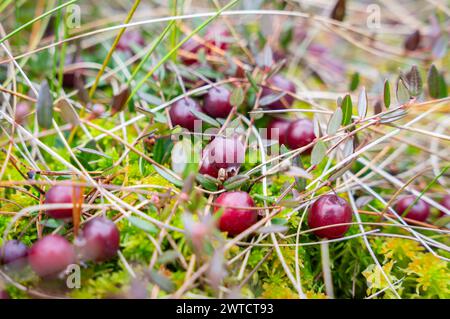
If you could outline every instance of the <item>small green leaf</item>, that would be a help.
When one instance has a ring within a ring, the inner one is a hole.
[[[409,72],[405,75],[407,82],[409,91],[411,95],[415,97],[419,95],[421,95],[420,94],[422,90],[422,80],[420,74],[416,65],[413,65]]]
[[[439,97],[440,90],[439,89],[439,73],[435,65],[431,65],[431,66],[427,76],[427,82],[428,90],[430,97],[435,98],[435,99]]]
[[[202,187],[209,191],[217,191],[218,189],[218,180],[208,175],[198,174],[196,176],[196,180],[199,182]]]
[[[314,145],[311,155],[311,165],[317,165],[322,162],[326,155],[327,149],[326,143],[320,140]]]
[[[348,126],[346,125],[350,124],[352,117],[352,113],[353,107],[350,95],[348,94],[347,94],[342,101],[341,107],[342,109],[343,114],[342,123],[343,126]]]
[[[156,165],[153,165],[154,168],[157,172],[160,175],[168,181],[176,186],[181,187],[183,186],[183,184],[181,180],[175,177]]]
[[[38,123],[41,128],[49,129],[52,125],[53,117],[53,99],[49,87],[48,83],[45,79],[41,84],[39,89],[39,93],[37,103],[37,119]]]
[[[445,80],[444,74],[442,72],[439,77],[439,98],[446,98],[448,95],[448,89]]]
[[[233,90],[230,97],[230,101],[231,105],[236,106],[236,107],[241,105],[243,103],[244,99],[244,93],[242,88],[241,87],[237,87],[233,89]]]
[[[163,290],[166,292],[170,293],[174,292],[176,287],[174,283],[169,279],[165,276],[152,269],[148,273],[149,280],[154,284],[158,286]]]
[[[249,180],[249,176],[247,175],[236,175],[226,180],[223,184],[224,188],[227,190],[233,190],[238,188],[243,185],[243,184]]]
[[[158,233],[158,228],[152,224],[140,218],[134,216],[131,216],[127,217],[127,219],[132,225],[150,234],[154,234],[153,235]]]
[[[384,85],[384,104],[387,110],[389,108],[391,101],[391,93],[390,84],[388,80],[386,78]]]
[[[352,76],[349,89],[350,89],[351,92],[355,91],[359,85],[360,81],[360,76],[358,72],[354,72]]]
[[[221,126],[219,122],[206,114],[193,108],[191,108],[190,111],[192,113],[199,119],[213,126],[218,128]]]
[[[327,128],[327,134],[329,135],[333,135],[337,132],[341,125],[343,117],[343,113],[341,108],[337,108],[330,118]]]
[[[410,94],[408,89],[406,85],[400,77],[397,81],[397,87],[396,94],[398,103],[402,105],[406,103],[410,100]]]
[[[286,92],[279,92],[281,93],[271,94],[270,94],[261,98],[259,104],[261,106],[265,106],[270,104],[276,101],[281,99],[285,94],[286,96]]]
[[[257,91],[259,90],[259,87],[256,81],[251,73],[252,72],[250,72],[246,70],[245,73],[246,76],[254,90]]]
[[[368,104],[368,99],[365,87],[363,87],[359,95],[358,99],[358,103],[357,108],[358,114],[361,119],[363,119],[365,118],[367,114]]]

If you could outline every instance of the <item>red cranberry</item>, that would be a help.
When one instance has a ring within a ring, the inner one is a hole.
[[[138,30],[127,30],[121,37],[118,43],[117,44],[116,49],[120,51],[125,52],[131,53],[132,51],[132,45],[134,44],[138,45],[142,47],[146,44],[145,43],[144,39],[141,34]]]
[[[215,166],[210,160],[208,154],[206,153],[202,158],[201,165],[199,171],[201,174],[208,175],[217,179],[219,171]]]
[[[343,223],[350,223],[352,220],[352,210],[347,201],[342,198],[335,195],[323,195],[313,203],[308,214],[308,224],[311,229]],[[350,227],[350,225],[338,225],[340,226],[331,227],[315,230],[314,229],[314,234],[319,237],[332,239],[342,237]]]
[[[225,118],[231,113],[232,107],[230,101],[230,96],[231,94],[229,90],[224,87],[218,86],[209,90],[205,97],[203,106],[206,113],[213,117]]]
[[[262,93],[262,97],[279,94],[282,92],[296,93],[296,88],[294,83],[280,75],[275,75],[267,80],[267,84],[273,87],[280,89],[282,91],[276,91],[266,87],[263,88]],[[294,98],[286,93],[285,95],[269,104],[266,106],[272,109],[279,109],[288,108],[292,106],[294,101]]]
[[[79,196],[81,196],[79,187],[75,187],[67,185],[57,185],[50,188],[45,195],[45,204],[62,204],[77,203]],[[46,211],[48,215],[56,219],[67,219],[72,217],[72,208],[61,208],[57,209],[50,209]]]
[[[219,24],[215,24],[208,30],[205,36],[206,40],[213,45],[223,50],[227,50],[229,46],[229,44],[227,40],[231,35],[226,26]]]
[[[313,123],[307,119],[300,119],[295,121],[290,124],[287,130],[286,142],[291,149],[296,149],[302,147],[311,143],[316,137],[314,131]],[[307,152],[310,152],[310,148]]]
[[[279,118],[274,118],[270,120],[270,121],[267,128],[267,137],[270,139],[275,139],[276,137],[279,142],[279,144],[282,144],[287,145],[287,140],[288,128],[292,122],[287,120]]]
[[[189,110],[193,109],[201,112],[202,110],[198,103],[194,100],[190,98],[183,98],[172,105],[169,112],[172,124],[175,126],[178,125],[191,131],[193,131],[195,126],[195,120],[199,119]]]
[[[227,169],[232,168],[236,169],[244,162],[245,156],[245,148],[243,144],[237,137],[227,138],[218,136],[206,146],[204,150],[204,156],[207,156],[212,166],[213,166],[218,170],[221,168]]]
[[[245,209],[246,208],[251,208],[255,207],[253,200],[248,193],[241,191],[234,191],[232,192],[227,192],[223,193],[216,199],[215,204],[214,212],[216,212],[222,207],[218,206],[230,206],[223,208],[223,212],[219,220],[219,229],[224,232],[227,232],[229,235],[234,236],[242,232],[251,226],[256,223],[258,215],[256,210],[252,209]],[[233,208],[234,207],[241,207],[244,209]]]
[[[65,270],[69,265],[75,262],[75,252],[73,246],[62,236],[53,234],[44,237],[35,243],[30,249],[28,257],[28,261],[32,269],[41,277],[54,276]]]
[[[448,195],[445,195],[443,199],[441,200],[440,204],[449,210],[450,210],[450,194],[446,194]],[[446,215],[445,213],[441,211],[440,214],[440,216],[444,216]]]
[[[0,249],[0,264],[7,265],[11,267],[17,268],[21,268],[25,266],[27,261],[28,249],[26,245],[21,242],[17,240],[11,240],[4,243],[4,244]]]
[[[421,199],[419,199],[411,208],[408,212],[404,217],[414,220],[419,221],[425,221],[428,217],[430,213],[430,207],[426,202]],[[399,215],[403,215],[406,210],[417,198],[413,195],[409,195],[404,197],[397,201],[395,208]]]
[[[6,290],[0,290],[0,300],[6,300],[10,299],[10,297]]]
[[[89,260],[99,262],[108,260],[116,256],[119,249],[120,235],[119,231],[115,223],[103,217],[97,217],[87,222],[83,229],[82,236],[84,243],[82,251],[83,251],[83,257]]]
[[[24,102],[23,102],[16,104],[15,120],[18,124],[22,125],[26,123],[26,119],[27,117],[30,113],[31,112],[29,104]]]
[[[197,54],[197,53],[203,46],[201,43],[192,38],[191,38],[181,45],[180,49],[184,51],[189,54]],[[189,57],[185,56],[181,56],[183,63],[187,65],[191,65],[198,62],[197,58]]]

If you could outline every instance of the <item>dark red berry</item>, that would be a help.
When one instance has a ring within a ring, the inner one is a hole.
[[[211,164],[218,170],[222,168],[227,169],[231,168],[236,169],[244,162],[245,158],[245,148],[242,142],[236,137],[226,138],[218,136],[213,140],[205,147],[204,152],[204,156],[207,156]]]
[[[120,235],[119,231],[115,223],[103,217],[97,217],[87,222],[83,229],[82,236],[82,243],[83,241],[82,250],[83,256],[86,260],[90,260],[98,262],[108,260],[115,257],[119,249]]]
[[[76,204],[82,195],[80,193],[80,188],[67,185],[57,185],[50,188],[45,195],[45,204]],[[46,212],[48,215],[56,219],[67,219],[72,217],[72,208],[59,208],[55,209],[48,209]]]
[[[0,300],[6,300],[10,299],[10,297],[6,290],[0,290]]]
[[[343,223],[350,223],[352,220],[352,209],[346,200],[335,195],[323,195],[313,203],[308,213],[308,225],[311,229]],[[314,230],[314,234],[319,237],[332,239],[341,237],[346,233],[350,226],[351,225],[339,225],[339,226],[323,228],[323,229]]]
[[[292,122],[287,120],[279,118],[272,118],[269,122],[267,129],[267,137],[270,139],[274,139],[278,140],[280,145],[282,144],[287,145],[287,140],[288,128]]]
[[[230,101],[230,96],[231,94],[229,90],[224,87],[219,86],[211,88],[205,96],[203,107],[207,114],[213,117],[225,118],[231,113],[232,107]]]
[[[223,50],[227,50],[229,46],[229,44],[228,39],[231,35],[226,26],[224,25],[218,24],[214,24],[213,26],[209,28],[205,36],[205,38],[208,42],[217,47]]]
[[[76,88],[77,80],[81,82],[79,83],[84,83],[83,69],[79,68],[74,68],[73,64],[80,63],[84,60],[80,57],[72,55],[67,55],[66,59],[65,60],[66,69],[64,70],[63,77],[63,86],[67,88]]]
[[[443,206],[449,210],[450,210],[450,194],[448,194],[444,196],[440,203]],[[442,210],[440,213],[440,216],[444,216],[446,215]]]
[[[296,149],[302,147],[311,143],[316,137],[314,132],[314,128],[313,124],[310,120],[306,119],[300,119],[295,121],[290,124],[287,130],[287,136],[286,140],[288,145],[291,149]]]
[[[227,192],[223,193],[216,199],[214,211],[215,212],[222,208],[219,206],[227,206],[229,208],[223,207],[223,212],[219,220],[219,229],[224,232],[227,232],[229,235],[234,236],[242,232],[257,222],[258,215],[256,209],[244,209],[247,208],[251,208],[255,207],[253,199],[249,195],[248,193],[241,191],[234,191],[232,192]]]
[[[0,249],[0,265],[6,265],[13,268],[21,268],[25,266],[27,261],[28,249],[26,245],[21,242],[17,240],[5,241],[4,245]]]
[[[189,110],[193,109],[197,111],[201,112],[202,110],[199,104],[194,100],[190,98],[183,98],[172,105],[169,112],[172,124],[174,126],[178,125],[191,131],[193,131],[195,126],[195,120],[200,120]]]
[[[428,204],[424,201],[420,199],[414,204],[405,216],[402,215],[406,210],[417,198],[413,195],[409,195],[404,197],[397,201],[395,208],[397,213],[402,216],[410,219],[418,221],[425,221],[428,217],[430,213],[430,208]]]
[[[186,55],[193,55],[197,54],[199,50],[203,47],[201,43],[197,41],[193,38],[191,38],[181,45],[180,49],[186,53]],[[184,64],[189,65],[191,65],[198,62],[197,58],[186,56],[181,55],[181,58]]]
[[[75,252],[73,247],[63,236],[53,234],[44,237],[35,243],[31,248],[28,255],[28,261],[31,267],[39,276],[43,277],[54,276],[65,270],[69,265],[75,263]]]
[[[117,44],[116,49],[123,52],[132,52],[133,45],[137,45],[142,47],[145,45],[145,41],[141,34],[138,30],[127,30],[121,37],[118,43]]]
[[[262,91],[262,97],[270,95],[276,95],[282,93],[280,92],[285,92],[296,93],[296,88],[294,83],[280,75],[275,75],[268,79],[267,84],[275,88],[277,88],[280,90],[273,90],[265,86]],[[293,104],[294,98],[286,93],[286,94],[266,106],[272,109],[277,109],[290,108]]]
[[[201,174],[208,175],[217,179],[219,171],[213,163],[212,164],[207,153],[202,157],[201,165],[199,171]]]

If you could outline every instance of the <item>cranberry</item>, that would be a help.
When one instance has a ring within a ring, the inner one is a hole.
[[[231,192],[227,192],[223,193],[216,199],[214,211],[215,212],[222,208],[219,206],[230,206],[223,208],[223,212],[219,220],[219,229],[224,232],[227,232],[229,235],[234,236],[242,232],[254,224],[257,220],[258,215],[256,210],[252,209],[245,209],[246,208],[251,208],[255,207],[253,200],[248,193],[241,191],[235,191]],[[234,207],[241,207],[244,209],[233,208]]]
[[[245,148],[243,144],[237,137],[227,138],[218,136],[206,146],[204,150],[204,157],[207,156],[212,166],[218,170],[221,168],[228,169],[236,169],[244,162],[245,156]]]
[[[119,249],[120,235],[119,231],[115,223],[103,217],[97,217],[87,222],[83,229],[82,235],[82,239],[84,242],[82,250],[85,259],[98,262],[108,260],[116,256]]]
[[[230,96],[231,94],[229,90],[224,87],[218,86],[209,90],[205,97],[203,106],[206,113],[213,117],[225,118],[231,113],[232,107],[230,101]]]
[[[274,118],[270,120],[270,121],[267,128],[267,137],[270,139],[275,139],[276,137],[279,142],[279,144],[282,144],[287,145],[287,140],[288,128],[292,122],[287,120],[279,118]]]
[[[28,261],[31,267],[39,276],[44,277],[53,276],[58,274],[67,268],[71,264],[75,262],[75,252],[73,246],[62,236],[53,234],[44,237],[35,243],[30,249],[28,257]]]
[[[23,103],[18,103],[16,106],[15,119],[16,123],[22,125],[26,123],[26,119],[27,117],[30,113],[31,112],[30,107],[28,103],[22,102]]]
[[[199,171],[201,174],[208,175],[212,177],[217,178],[219,173],[219,170],[215,167],[213,163],[211,163],[210,159],[207,153],[205,153],[205,154],[202,158],[201,165]]]
[[[121,37],[118,43],[117,44],[116,49],[123,52],[131,53],[132,51],[132,45],[134,44],[138,45],[142,47],[146,44],[145,43],[144,39],[141,34],[138,30],[127,30]]]
[[[421,199],[419,199],[411,208],[408,212],[404,217],[414,220],[419,221],[425,221],[428,217],[430,213],[430,207],[426,202]],[[406,210],[417,198],[413,195],[409,195],[404,197],[397,201],[395,208],[399,215],[403,215]]]
[[[441,200],[440,204],[449,210],[450,210],[450,194],[446,194],[448,195],[445,195],[443,199]],[[445,216],[446,214],[444,212],[440,212],[440,216]]]
[[[294,83],[280,75],[275,75],[267,80],[267,84],[273,87],[277,88],[281,90],[281,92],[285,92],[296,93],[296,88]],[[294,98],[286,93],[285,95],[269,104],[266,106],[272,109],[279,109],[288,108],[292,106],[294,101]],[[269,88],[264,87],[262,91],[262,98],[269,95],[280,94],[280,91],[275,91]]]
[[[76,84],[77,78],[78,77],[82,84],[84,81],[84,77],[82,71],[83,70],[79,68],[77,69],[71,69],[63,72],[63,87],[70,88],[76,88]],[[72,55],[67,55],[65,61],[65,65],[70,65],[83,62],[83,59],[80,57],[76,57]]]
[[[350,223],[352,220],[352,210],[347,201],[342,198],[335,195],[323,195],[313,203],[308,214],[308,224],[310,228],[315,228],[344,223]],[[338,225],[340,226],[331,227],[315,230],[314,229],[314,234],[319,237],[332,239],[342,237],[350,227],[350,225]]]
[[[189,110],[193,109],[201,112],[202,110],[198,103],[194,100],[190,98],[183,98],[172,105],[169,112],[172,124],[175,126],[178,125],[191,131],[195,130],[194,129],[195,120],[199,119]]]
[[[215,24],[208,30],[205,36],[206,40],[213,45],[223,50],[227,50],[229,46],[229,44],[226,40],[227,37],[228,39],[231,35],[226,26],[219,24]]]
[[[181,45],[180,49],[184,51],[189,54],[197,54],[197,53],[203,46],[201,43],[192,38],[191,38]],[[187,65],[191,65],[198,62],[197,58],[189,57],[185,56],[181,56],[183,63]]]
[[[63,204],[76,203],[80,196],[81,196],[79,187],[75,187],[66,185],[57,185],[50,188],[45,195],[45,204]],[[56,219],[67,219],[72,217],[72,208],[61,208],[57,209],[50,209],[46,211],[48,215]]]
[[[6,300],[10,299],[10,297],[6,290],[0,290],[0,300]]]
[[[302,147],[311,143],[316,137],[314,131],[313,123],[307,119],[298,119],[290,124],[287,130],[286,142],[291,149],[296,149]]]
[[[0,249],[0,264],[7,265],[16,268],[21,268],[25,266],[27,261],[28,249],[26,245],[21,242],[17,240],[11,240],[4,243],[4,244]]]

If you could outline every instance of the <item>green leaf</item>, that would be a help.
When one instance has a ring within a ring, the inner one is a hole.
[[[157,172],[160,175],[168,181],[176,186],[181,187],[183,186],[183,184],[181,180],[175,177],[167,172],[161,168],[155,165],[153,165],[154,168]]]
[[[439,73],[435,65],[433,63],[430,68],[427,75],[427,82],[428,90],[430,97],[435,98],[435,99],[439,98],[440,93],[439,86]]]
[[[408,89],[406,85],[400,77],[397,81],[397,87],[396,94],[398,103],[402,105],[406,103],[410,100],[410,94]]]
[[[341,108],[337,108],[330,118],[327,128],[327,134],[329,135],[333,135],[337,132],[341,125],[343,117],[343,113]]]
[[[203,188],[209,191],[217,191],[218,189],[218,180],[208,175],[198,174],[196,176],[196,179],[200,184]]]
[[[360,82],[360,76],[358,72],[354,72],[356,73],[353,73],[350,84],[349,90],[352,92],[356,90]]]
[[[134,216],[130,216],[126,218],[132,225],[150,234],[154,235],[158,233],[158,228],[152,224],[140,218]]]
[[[213,126],[218,128],[221,127],[220,123],[216,120],[204,113],[193,108],[191,108],[190,111],[192,113],[199,119]]]
[[[258,91],[259,89],[259,87],[256,81],[252,75],[251,72],[250,72],[246,70],[245,73],[247,78],[255,91]]]
[[[445,80],[444,75],[442,72],[439,77],[439,98],[446,98],[448,95],[448,89]]]
[[[342,109],[343,114],[342,123],[343,126],[346,126],[351,123],[352,115],[352,111],[353,107],[350,95],[348,94],[347,94],[342,101],[341,107]]]
[[[367,114],[368,104],[368,99],[365,87],[363,87],[359,95],[358,99],[358,103],[357,108],[358,114],[361,119],[363,119],[365,118]]]
[[[391,93],[390,84],[388,80],[386,78],[384,85],[384,104],[387,110],[389,108],[391,101]]]
[[[49,87],[48,83],[45,79],[41,84],[39,89],[39,93],[37,103],[37,119],[38,123],[41,128],[49,129],[52,125],[53,117],[53,99]]]
[[[320,164],[325,157],[326,156],[327,148],[326,143],[320,140],[314,145],[311,155],[311,165],[316,165]]]
[[[244,99],[244,93],[242,88],[241,87],[237,87],[233,89],[233,90],[230,97],[230,101],[231,105],[236,106],[236,107],[241,105],[243,103]]]
[[[166,292],[170,293],[174,292],[176,287],[174,283],[169,279],[165,276],[152,269],[148,273],[150,281],[159,287]]]
[[[227,190],[232,190],[236,189],[241,186],[251,178],[247,175],[236,175],[226,180],[223,184],[224,188]]]
[[[406,74],[406,78],[410,94],[415,97],[419,95],[421,95],[420,94],[422,90],[422,80],[420,74],[416,65],[413,65],[409,72]]]
[[[279,92],[281,93],[271,94],[267,95],[260,99],[259,105],[261,106],[265,106],[270,104],[280,99],[285,95],[286,95],[286,92]]]

